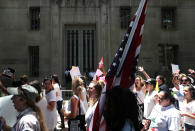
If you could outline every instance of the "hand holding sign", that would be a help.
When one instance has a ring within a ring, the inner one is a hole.
[[[99,68],[100,70],[103,66],[103,57],[102,57],[100,62],[99,63]]]

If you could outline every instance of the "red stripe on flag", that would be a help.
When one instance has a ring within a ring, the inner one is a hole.
[[[131,76],[135,75],[135,67],[137,63],[137,56],[134,55],[139,54],[139,52],[136,53],[136,51],[139,45],[141,44],[142,34],[140,34],[140,32],[144,23],[145,19],[145,13],[146,7],[148,0],[141,0],[138,11],[136,14],[137,15],[138,13],[138,16],[134,16],[131,23],[133,26],[131,27],[130,25],[129,29],[133,32],[130,33],[129,38],[129,39],[132,38],[132,40],[130,41],[128,41],[130,45],[128,45],[128,47],[126,51],[126,56],[124,56],[123,60],[124,63],[121,64],[121,76],[117,76],[117,77],[121,77],[120,82],[120,86],[124,87],[125,88],[129,88],[134,82],[134,78],[128,78]],[[100,123],[102,115],[103,107],[106,97],[104,93],[104,95],[102,94],[94,113],[93,120],[93,125],[90,124],[91,127],[88,128],[88,130],[90,129],[93,131],[99,131],[99,129],[104,130],[108,130],[108,127],[100,128]],[[110,68],[113,72],[107,73],[106,80],[107,83],[105,89],[106,87],[106,91],[112,88],[114,80],[115,80],[116,70],[118,71],[118,65],[120,62],[118,64],[119,57],[115,57],[118,59],[114,59],[112,64]],[[118,50],[117,55],[121,57],[121,53],[120,50]],[[121,43],[121,47],[118,49],[122,48],[124,44],[125,43]],[[131,28],[135,30],[132,31],[131,29]],[[128,39],[123,39],[126,40]]]

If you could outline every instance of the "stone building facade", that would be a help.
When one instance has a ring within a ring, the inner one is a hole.
[[[0,69],[7,67],[11,67],[15,69],[18,77],[23,74],[29,75],[30,79],[37,79],[41,81],[46,76],[57,73],[64,84],[64,71],[68,68],[78,65],[82,73],[96,70],[98,62],[102,56],[104,59],[105,67],[107,70],[111,63],[116,51],[120,44],[128,25],[128,23],[136,11],[140,0],[0,0]],[[144,66],[145,70],[152,76],[159,74],[170,74],[170,63],[179,64],[182,71],[187,71],[188,68],[194,68],[195,62],[195,51],[194,53],[195,41],[194,37],[195,31],[195,0],[149,0],[144,30],[140,57],[139,58],[139,65]]]

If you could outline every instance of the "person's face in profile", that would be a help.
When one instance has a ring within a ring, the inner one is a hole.
[[[13,103],[13,105],[18,112],[22,112],[24,108],[26,101],[26,100],[19,95],[14,95],[11,99]]]
[[[90,83],[87,89],[88,93],[89,93],[89,97],[95,96],[95,92],[96,94],[94,86],[95,84],[94,83]]]
[[[185,88],[184,86],[183,94],[184,92],[184,96],[187,101],[190,101],[192,99],[191,96],[189,89],[189,87],[187,85]]]
[[[168,106],[169,104],[170,106],[170,102],[169,99],[165,99],[164,94],[163,92],[159,92],[158,95],[158,100],[160,105],[164,107]]]

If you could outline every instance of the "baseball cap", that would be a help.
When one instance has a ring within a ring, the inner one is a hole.
[[[149,78],[151,79],[147,79],[146,82],[147,83],[151,84],[155,86],[156,84],[156,80],[153,78]]]
[[[36,97],[39,96],[37,89],[30,85],[26,84],[25,85],[21,85],[23,86],[17,88],[17,91],[10,90],[9,92],[13,92],[9,94],[15,95],[18,95],[23,97],[27,99],[31,99],[31,100],[35,101]]]
[[[3,70],[2,75],[3,75],[9,78],[13,78],[12,77],[15,72],[15,70],[11,68],[7,68]]]

